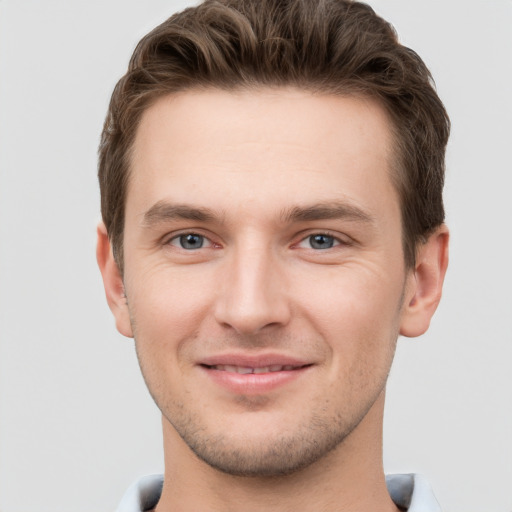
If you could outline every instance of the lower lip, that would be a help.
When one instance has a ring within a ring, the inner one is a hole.
[[[285,371],[280,371],[257,374],[242,374],[214,369],[203,366],[201,368],[215,383],[236,394],[253,395],[267,393],[292,382],[304,375],[312,366],[301,367],[295,370]]]

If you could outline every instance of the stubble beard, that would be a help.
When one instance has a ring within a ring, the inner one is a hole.
[[[293,431],[271,437],[245,440],[241,438],[235,440],[227,434],[219,433],[212,435],[204,428],[197,427],[201,420],[189,414],[171,417],[164,412],[164,417],[194,454],[205,463],[221,472],[234,476],[267,478],[291,475],[317,462],[342,444],[360,423],[380,394],[380,391],[373,401],[357,417],[348,419],[341,416],[335,418],[319,419],[312,416],[302,424],[295,426]]]
[[[395,348],[394,345],[389,355],[389,365],[384,365],[374,373],[359,374],[366,382],[364,387],[368,386],[362,396],[345,396],[334,413],[329,397],[322,396],[317,398],[308,416],[304,416],[302,411],[298,411],[297,417],[288,418],[288,422],[299,421],[294,424],[283,424],[283,430],[266,436],[232,432],[219,426],[211,428],[199,410],[171,397],[168,389],[164,389],[164,383],[151,381],[149,368],[145,368],[144,357],[137,351],[140,368],[151,396],[162,413],[164,418],[198,459],[220,472],[234,476],[267,478],[291,475],[308,467],[343,445],[363,420],[384,391]],[[254,397],[241,397],[242,403],[245,399],[249,411]]]
[[[323,413],[331,407],[329,397],[319,397],[308,417],[304,418],[290,430],[290,425],[283,425],[287,430],[271,437],[260,436],[256,439],[240,436],[235,439],[226,431],[219,432],[209,428],[199,412],[182,402],[174,400],[168,395],[169,390],[161,388],[163,383],[152,383],[149,377],[152,373],[145,365],[136,341],[137,356],[142,373],[150,394],[166,420],[197,458],[219,471],[232,476],[265,478],[287,476],[304,469],[318,461],[343,444],[360,424],[378,399],[384,392],[395,351],[398,334],[398,328],[389,347],[387,359],[380,368],[368,368],[356,377],[366,381],[367,391],[363,393],[364,403],[359,398],[346,397],[341,410],[336,414],[327,415]],[[252,397],[241,397],[241,401],[246,400],[249,408]],[[131,321],[136,340],[135,322]]]

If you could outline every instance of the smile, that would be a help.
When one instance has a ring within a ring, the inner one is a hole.
[[[282,365],[274,365],[259,367],[236,366],[234,365],[223,365],[219,364],[219,365],[208,366],[209,369],[228,372],[232,373],[245,374],[260,374],[276,372],[287,371],[291,371],[296,370],[304,366]]]
[[[209,382],[226,390],[231,394],[238,395],[260,395],[275,391],[282,387],[290,385],[298,379],[304,378],[314,367],[314,363],[305,363],[301,361],[294,361],[289,358],[281,357],[288,360],[275,362],[276,357],[269,356],[268,358],[264,357],[252,361],[247,357],[239,357],[238,365],[233,361],[208,361],[199,365]],[[234,357],[220,357],[216,359],[237,359]],[[268,359],[275,359],[269,362]]]

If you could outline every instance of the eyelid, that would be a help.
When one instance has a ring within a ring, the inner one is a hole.
[[[222,247],[222,244],[213,240],[211,235],[205,234],[202,229],[187,228],[176,232],[169,234],[162,238],[162,245],[170,245],[178,249],[185,250],[177,244],[173,244],[170,242],[178,241],[181,236],[192,234],[200,236],[204,239],[205,243],[200,249],[217,248]],[[292,248],[296,248],[301,244],[305,242],[312,236],[321,235],[334,238],[335,244],[331,249],[340,246],[349,246],[356,242],[347,235],[341,233],[328,230],[318,230],[311,229],[300,233],[297,235],[298,241],[292,243]],[[310,247],[308,249],[318,251],[318,249],[314,249]]]
[[[184,229],[178,232],[174,232],[171,234],[164,237],[162,243],[164,245],[171,246],[184,251],[191,252],[191,249],[185,249],[179,245],[179,241],[180,237],[188,235],[194,235],[199,236],[203,238],[204,242],[203,246],[195,250],[212,248],[221,246],[212,240],[211,236],[206,235],[202,230],[198,229]],[[171,243],[176,241],[176,243]]]
[[[335,243],[333,247],[321,250],[326,251],[341,246],[348,246],[353,243],[352,239],[346,235],[340,233],[336,233],[329,230],[309,230],[305,233],[301,233],[299,241],[293,244],[293,247],[299,247],[303,243],[307,241],[310,237],[318,235],[329,237],[334,239]],[[319,251],[319,249],[314,249],[311,247],[307,247],[307,248],[315,251]]]

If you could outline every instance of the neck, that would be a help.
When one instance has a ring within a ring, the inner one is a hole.
[[[245,512],[268,510],[277,512],[295,510],[306,512],[367,512],[377,510],[381,512],[398,512],[387,491],[382,463],[382,424],[384,397],[383,392],[372,408],[354,431],[336,448],[320,459],[306,468],[287,476],[271,477],[243,477],[226,474],[216,470],[197,458],[190,450],[167,420],[163,419],[164,435],[165,469],[163,492],[155,512],[184,512],[202,510],[227,512],[240,510],[241,503]]]

